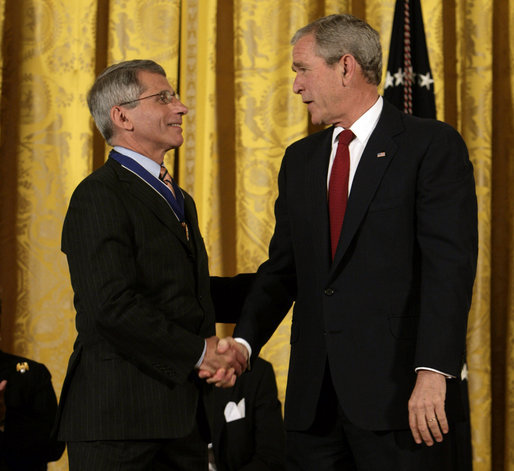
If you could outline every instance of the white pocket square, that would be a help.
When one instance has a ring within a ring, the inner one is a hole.
[[[227,423],[230,422],[241,419],[245,417],[245,400],[243,397],[237,405],[235,402],[231,401],[226,404],[224,411],[224,415]]]

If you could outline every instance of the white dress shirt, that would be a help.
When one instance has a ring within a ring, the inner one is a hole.
[[[348,187],[348,192],[350,193],[351,188],[356,171],[362,155],[370,136],[374,130],[376,126],[383,108],[383,98],[379,96],[375,104],[358,119],[349,129],[354,133],[355,137],[349,144],[350,164],[350,169]],[[338,136],[344,129],[341,127],[335,127],[333,131],[332,142],[332,146],[327,177],[327,188],[328,190],[330,176],[338,145]]]

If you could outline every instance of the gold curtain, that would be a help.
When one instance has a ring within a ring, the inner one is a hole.
[[[288,42],[295,30],[317,17],[336,12],[350,12],[365,19],[381,33],[386,65],[395,0],[73,0],[0,0],[1,65],[0,294],[2,301],[2,348],[44,362],[52,372],[55,391],[59,394],[75,334],[72,296],[65,258],[60,252],[60,229],[71,193],[80,180],[104,161],[106,148],[90,119],[84,97],[97,74],[109,63],[134,58],[151,58],[162,64],[189,109],[184,126],[185,144],[167,158],[183,186],[195,196],[213,274],[226,275],[255,270],[265,258],[273,227],[273,203],[277,194],[276,177],[285,146],[313,130],[301,100],[292,93],[291,48]],[[468,333],[468,352],[474,471],[514,470],[514,282],[514,187],[513,128],[514,0],[421,0],[435,88],[438,117],[455,126],[465,137],[475,169],[479,206],[480,256]],[[283,401],[289,352],[289,315],[261,354],[273,362]],[[66,456],[49,469],[66,469]],[[231,330],[220,326],[220,334]]]

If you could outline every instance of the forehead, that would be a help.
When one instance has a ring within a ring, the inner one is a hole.
[[[318,59],[319,60],[324,60],[319,56],[317,55],[315,50],[316,46],[315,39],[313,34],[308,34],[298,39],[293,48],[292,54],[293,58],[293,65],[302,64]]]
[[[173,90],[166,77],[160,74],[143,70],[138,72],[138,78],[140,82],[144,89],[157,92],[165,90]]]

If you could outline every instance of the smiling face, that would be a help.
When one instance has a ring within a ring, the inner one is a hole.
[[[317,55],[315,49],[316,44],[313,34],[307,34],[299,39],[293,47],[293,70],[296,74],[293,86],[294,93],[300,94],[303,101],[307,105],[313,124],[339,124],[344,114],[345,91],[342,82],[342,75],[341,64],[328,65],[323,58]]]
[[[150,158],[161,164],[165,153],[171,149],[179,147],[183,142],[182,127],[182,118],[188,111],[187,107],[182,104],[178,98],[174,97],[170,103],[166,104],[157,96],[138,101],[135,107],[121,105],[117,107],[125,115],[126,119],[121,131],[117,133],[114,140],[115,144],[125,146]],[[166,90],[175,93],[165,76],[147,71],[140,71],[137,76],[144,90],[139,98],[148,97]]]

